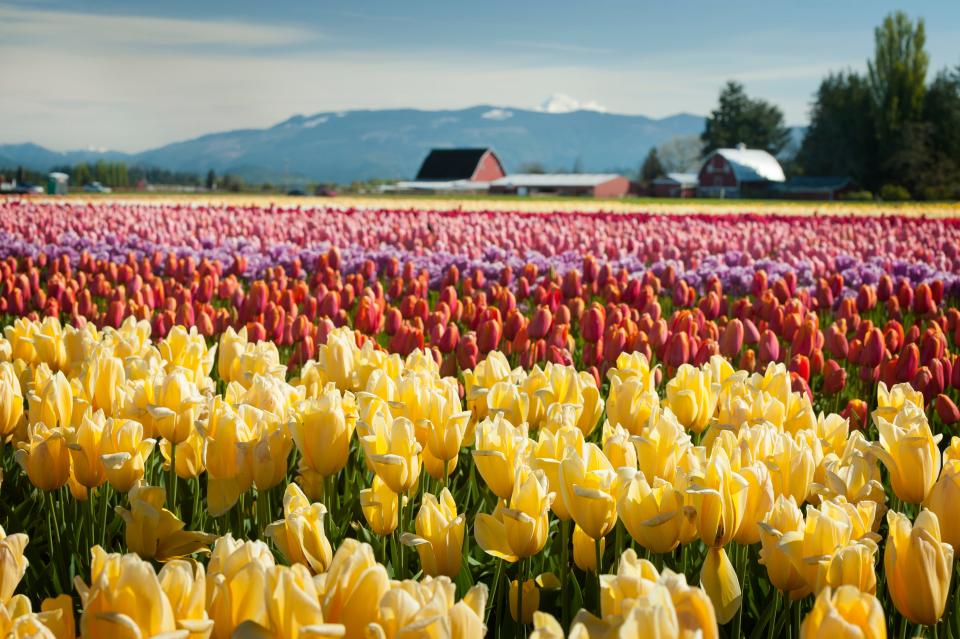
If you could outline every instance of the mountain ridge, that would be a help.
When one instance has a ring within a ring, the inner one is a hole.
[[[135,153],[94,150],[53,151],[32,143],[0,145],[0,167],[24,166],[36,170],[102,159],[178,171],[233,173],[249,180],[298,182],[309,181],[349,182],[357,179],[411,179],[431,147],[476,146],[493,147],[510,173],[537,164],[550,171],[636,171],[649,149],[676,137],[698,135],[703,129],[704,117],[682,112],[661,118],[586,110],[555,113],[490,105],[479,105],[462,109],[365,109],[298,114],[265,128],[248,128],[209,133]]]

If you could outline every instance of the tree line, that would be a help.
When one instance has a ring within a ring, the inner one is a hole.
[[[717,108],[708,117],[699,141],[701,157],[716,149],[733,147],[740,143],[765,150],[781,159],[789,175],[849,177],[860,188],[886,199],[960,199],[960,65],[939,71],[928,84],[929,57],[925,49],[925,25],[923,19],[912,21],[904,12],[890,13],[875,30],[875,46],[865,74],[848,70],[830,73],[822,81],[812,101],[809,122],[798,148],[793,148],[793,137],[780,109],[767,101],[749,97],[740,83],[729,81],[721,91]],[[641,167],[641,181],[649,182],[663,172],[662,149],[652,149]]]

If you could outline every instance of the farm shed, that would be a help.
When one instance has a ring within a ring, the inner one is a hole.
[[[656,197],[666,197],[691,198],[696,196],[698,181],[698,176],[694,173],[677,173],[673,172],[655,179],[652,183],[652,195]]]
[[[721,149],[714,150],[706,157],[698,174],[698,195],[702,197],[745,197],[766,195],[773,185],[785,183],[785,176],[781,166],[775,157],[766,151],[758,149],[749,149],[740,144],[737,148]]]
[[[853,190],[854,186],[851,178],[841,177],[828,177],[803,176],[792,178],[785,183],[773,187],[772,194],[778,198],[798,200],[838,200],[845,194]]]
[[[524,195],[546,194],[603,197],[621,197],[627,194],[631,184],[628,179],[616,174],[517,174],[504,177],[490,183],[490,193],[498,193]]]

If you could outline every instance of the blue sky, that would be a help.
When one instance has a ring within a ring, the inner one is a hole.
[[[222,129],[269,126],[294,114],[359,108],[458,108],[478,104],[533,108],[557,92],[591,108],[661,117],[679,112],[708,114],[724,81],[733,78],[744,82],[749,93],[778,103],[791,124],[804,124],[810,99],[825,72],[849,68],[862,71],[873,47],[873,29],[888,11],[903,7],[914,17],[925,17],[932,70],[960,64],[960,1],[896,3],[879,1],[785,2],[687,2],[595,1],[509,2],[494,0],[485,3],[372,1],[338,2],[224,1],[0,0],[0,48],[5,88],[0,93],[0,143],[33,141],[55,149],[94,147],[136,151]]]

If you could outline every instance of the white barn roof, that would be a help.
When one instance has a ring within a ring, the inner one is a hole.
[[[594,187],[621,177],[617,174],[514,174],[497,179],[490,184],[494,187],[517,187],[540,188],[567,187]]]
[[[706,158],[704,162],[709,162],[715,153],[721,155],[730,165],[738,182],[753,182],[760,181],[785,182],[785,175],[781,166],[774,156],[766,151],[758,149],[736,148],[717,149]]]

